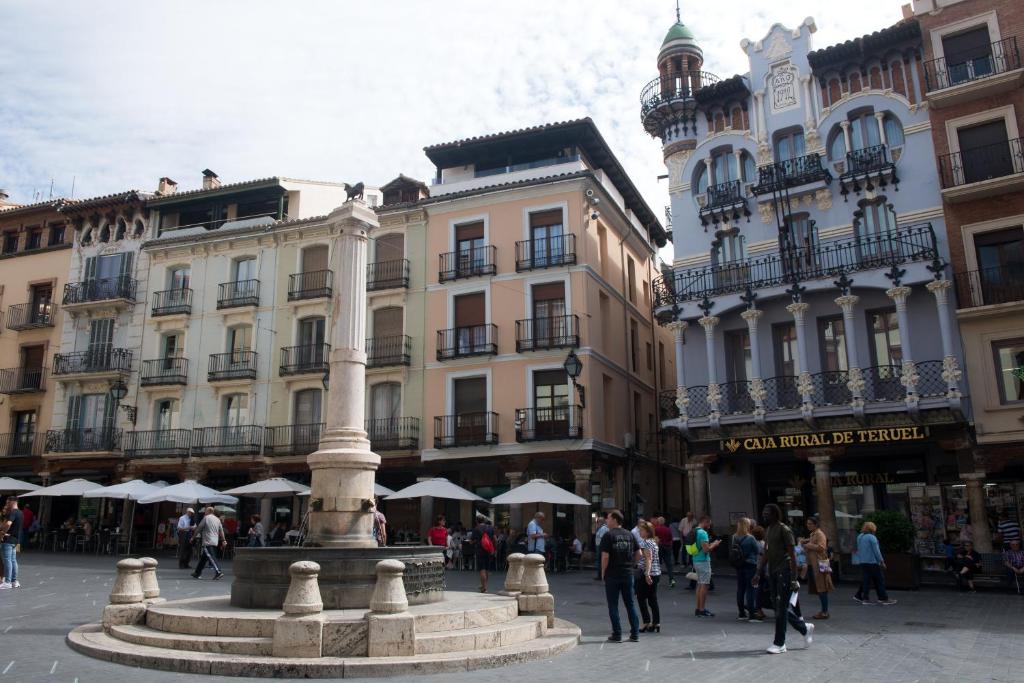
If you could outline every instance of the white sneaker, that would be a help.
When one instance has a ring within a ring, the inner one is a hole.
[[[815,627],[814,623],[806,623],[806,633],[804,636],[805,644],[808,648],[812,644],[813,640],[813,634]]]
[[[784,653],[788,650],[785,645],[779,646],[773,644],[767,648],[766,652],[770,654],[779,654]]]
[[[13,588],[21,588],[21,584],[17,580],[12,583]]]
[[[0,590],[9,589],[13,588],[13,586],[11,583],[4,581],[6,582],[0,583]]]

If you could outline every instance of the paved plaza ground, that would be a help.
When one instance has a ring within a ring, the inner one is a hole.
[[[819,623],[812,649],[805,651],[799,634],[792,634],[790,653],[776,657],[763,653],[771,641],[773,624],[736,623],[732,579],[721,577],[708,605],[719,616],[708,620],[693,618],[693,594],[680,588],[661,590],[662,633],[642,636],[641,643],[605,644],[609,628],[602,586],[586,571],[548,577],[559,615],[583,627],[583,640],[576,650],[554,659],[507,668],[452,675],[405,677],[396,680],[424,682],[506,683],[513,677],[534,681],[586,682],[613,681],[742,681],[750,683],[814,681],[1024,681],[1024,597],[992,592],[966,595],[944,590],[892,591],[900,603],[890,607],[858,605],[851,600],[852,588],[843,585],[834,597],[831,621]],[[21,556],[22,590],[0,592],[0,644],[0,681],[184,681],[196,676],[126,668],[73,653],[64,643],[65,633],[78,624],[98,621],[115,573],[113,557],[28,553]],[[185,570],[177,570],[173,557],[160,558],[159,580],[164,596],[170,599],[229,593],[230,563],[224,563],[228,575],[221,582],[191,580]],[[476,583],[472,572],[449,572],[447,583],[451,589],[472,590]],[[817,599],[804,595],[803,602],[809,612],[816,611]],[[492,577],[492,590],[500,589],[503,575]]]

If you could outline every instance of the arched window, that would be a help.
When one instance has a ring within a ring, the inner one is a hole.
[[[116,229],[114,238],[116,242],[124,239],[126,235],[127,231],[127,223],[123,217],[118,217],[116,224]]]
[[[712,264],[716,266],[724,266],[730,264],[742,263],[744,259],[744,238],[736,231],[733,233],[724,235],[713,243],[711,255]]]
[[[805,149],[804,132],[799,128],[786,130],[780,133],[776,134],[774,144],[775,162],[784,161],[801,157],[805,155]]]
[[[99,234],[99,243],[105,243],[109,242],[110,236],[110,230],[109,223],[105,223],[101,228]]]
[[[883,119],[883,125],[885,133],[886,143],[890,149],[903,146],[904,142],[904,135],[902,127],[898,119],[890,114],[886,113]]]
[[[696,181],[693,183],[694,189],[694,194],[703,194],[706,192],[709,182],[709,173],[706,165],[702,163],[698,165]]]
[[[88,227],[83,233],[81,240],[81,245],[87,245],[91,243],[94,236],[94,232],[92,227]]]
[[[877,146],[882,144],[882,135],[877,117],[873,111],[866,111],[849,118],[849,136],[852,150],[858,150]],[[898,119],[890,113],[885,113],[882,119],[882,126],[885,132],[885,143],[890,149],[902,147],[904,143],[904,136],[902,127]],[[829,159],[834,162],[842,160],[847,153],[846,136],[841,127],[837,125],[830,134],[828,147]]]
[[[135,218],[133,225],[133,231],[132,236],[135,238],[141,237],[143,235],[145,228],[143,221],[139,218]]]

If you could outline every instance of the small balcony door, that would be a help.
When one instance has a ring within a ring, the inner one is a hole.
[[[729,413],[748,412],[753,411],[753,403],[745,383],[749,380],[753,373],[750,337],[748,329],[725,330],[724,338],[726,357],[726,374],[728,381],[727,387],[723,394],[724,409]]]
[[[108,393],[86,394],[75,397],[69,401],[68,426],[76,445],[76,449],[83,450],[107,450],[114,423],[114,406],[113,401]]]
[[[13,427],[13,437],[8,455],[17,456],[26,456],[32,454],[32,449],[37,429],[37,414],[35,410],[15,411],[12,418]]]
[[[250,423],[248,394],[233,394],[225,397],[223,407],[222,424],[224,428],[218,443],[207,445],[230,446],[244,446],[248,443],[247,427]]]
[[[533,310],[533,348],[538,349],[550,348],[562,345],[569,334],[567,327],[565,300],[564,282],[557,282],[532,286]]]
[[[943,54],[949,81],[947,87],[988,75],[993,72],[992,41],[986,24],[966,31],[942,37]]]
[[[327,245],[315,245],[303,249],[301,255],[301,273],[310,273],[328,270],[328,249]]]
[[[162,342],[161,357],[162,355],[162,369],[169,372],[175,370],[175,360],[181,356],[183,349],[183,341],[180,334],[175,333],[164,335]]]
[[[90,325],[88,349],[85,370],[99,370],[109,368],[111,360],[113,347],[112,341],[114,328],[114,318],[109,318],[91,320]]]
[[[163,399],[156,403],[154,415],[154,430],[157,432],[153,441],[154,448],[161,451],[175,449],[178,445],[175,440],[172,430],[179,429],[179,402],[175,399]]]
[[[29,321],[32,324],[52,324],[52,308],[53,292],[52,285],[35,285],[31,287]]]
[[[452,382],[453,394],[453,408],[455,416],[454,435],[456,443],[483,443],[486,439],[487,431],[487,377],[457,378]]]
[[[850,397],[846,373],[849,368],[846,345],[846,334],[844,320],[840,315],[826,318],[819,319],[819,341],[821,350],[822,370],[826,373],[822,377],[822,386],[826,403],[830,405],[835,405],[848,402]]]
[[[478,292],[454,297],[453,306],[454,313],[455,341],[459,354],[469,354],[482,347],[486,344],[486,328],[482,327],[486,324],[486,296],[484,292]]]
[[[975,251],[979,273],[978,280],[981,287],[981,301],[974,303],[986,304],[1013,301],[1021,298],[1021,294],[1024,290],[1024,228],[1016,226],[1010,228],[976,234],[974,238]]]
[[[795,274],[810,273],[816,270],[818,265],[817,244],[817,233],[815,223],[806,213],[787,215],[780,237],[780,248],[783,259],[783,267],[787,274]]]
[[[35,345],[31,346],[26,346],[21,348],[21,360],[22,376],[19,388],[26,389],[40,389],[42,380],[42,370],[45,352],[43,345]]]
[[[375,421],[396,420],[401,417],[401,384],[396,382],[384,382],[373,385],[371,391],[370,413],[371,419]]]
[[[457,272],[461,275],[468,275],[483,270],[485,263],[485,253],[484,225],[482,221],[469,224],[456,226],[455,233],[457,260]]]
[[[171,307],[182,306],[188,303],[186,291],[190,286],[190,268],[186,266],[172,268],[168,273],[167,286],[168,292],[166,296],[166,306]]]
[[[564,230],[562,210],[557,210],[534,213],[530,215],[530,231],[533,265],[540,268],[561,263],[564,257]]]
[[[869,313],[871,344],[871,350],[876,371],[869,379],[874,381],[874,399],[879,400],[898,400],[906,393],[900,381],[902,358],[901,338],[896,310],[891,310],[875,311]]]
[[[322,420],[322,404],[323,392],[319,389],[305,389],[296,392],[294,398],[291,437],[294,452],[300,452],[311,447],[315,450],[320,438],[320,424]]]
[[[537,439],[548,439],[568,436],[570,427],[569,392],[569,381],[564,370],[534,371],[534,424],[533,426]]]
[[[234,264],[233,280],[235,283],[256,279],[256,258],[245,258],[237,260]],[[236,293],[237,297],[241,293]]]
[[[298,362],[301,367],[312,367],[327,362],[324,352],[325,328],[325,319],[321,317],[313,317],[300,320],[298,326]]]
[[[774,388],[779,407],[792,407],[799,404],[801,399],[796,389],[797,360],[798,356],[796,328],[793,322],[775,324],[772,329],[773,334],[774,360],[777,379]]]
[[[957,135],[959,143],[963,178],[963,183],[971,183],[1011,175],[1014,171],[1014,167],[1005,120],[1000,119],[969,127],[957,128]]]
[[[386,262],[399,260],[404,258],[404,236],[400,232],[382,236],[375,240],[374,259],[376,263]]]

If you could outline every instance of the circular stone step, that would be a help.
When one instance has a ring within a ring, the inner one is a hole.
[[[125,642],[167,649],[184,651],[240,655],[271,656],[273,641],[271,637],[232,637],[170,633],[153,629],[145,626],[129,625],[115,625],[110,628],[110,635]]]

